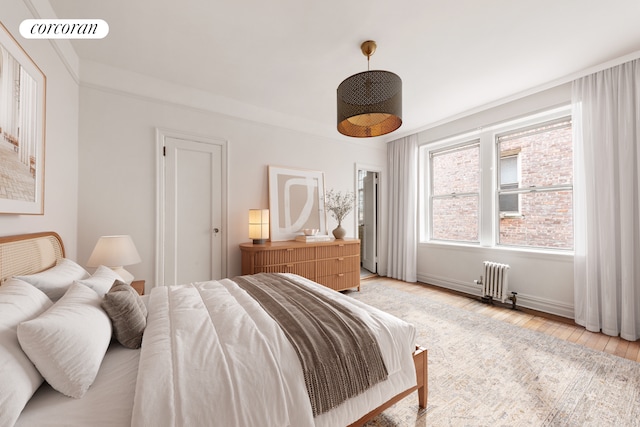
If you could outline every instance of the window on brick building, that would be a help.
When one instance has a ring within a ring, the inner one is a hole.
[[[480,173],[480,147],[478,141],[470,141],[456,147],[430,153],[431,185],[431,239],[471,242],[478,242],[479,238]]]
[[[424,184],[420,202],[421,212],[420,234],[421,242],[437,241],[476,244],[486,247],[494,246],[528,248],[539,250],[573,250],[573,151],[570,106],[566,106],[510,121],[479,127],[468,133],[421,144],[420,169]]]
[[[518,150],[512,150],[513,152],[506,151],[500,154],[499,180],[500,184],[499,203],[499,211],[502,217],[509,215],[519,215],[519,195],[510,193],[510,191],[519,188],[519,183]]]
[[[572,197],[573,161],[571,117],[564,117],[559,119],[513,130],[497,135],[496,139],[500,164],[497,180],[500,184],[498,190],[498,200],[500,214],[498,232],[498,243],[502,245],[511,245],[559,249],[573,249],[573,202]]]

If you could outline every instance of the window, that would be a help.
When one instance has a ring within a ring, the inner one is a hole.
[[[457,147],[431,153],[432,188],[431,207],[432,214],[431,231],[431,239],[478,242],[479,238],[480,166],[480,152],[478,140]]]
[[[511,130],[496,137],[497,148],[500,164],[498,181],[500,185],[498,191],[500,217],[498,235],[498,243],[504,245],[529,246],[543,248],[573,249],[573,215],[572,204],[573,160],[571,117],[565,117],[556,120],[518,129]]]
[[[421,171],[425,182],[422,224],[422,241],[445,241],[476,244],[488,247],[497,246],[514,246],[550,250],[573,250],[573,149],[570,111],[569,106],[485,128],[459,136],[421,146]]]
[[[499,174],[500,178],[500,190],[502,190],[499,196],[499,210],[502,217],[506,215],[519,215],[519,198],[518,194],[511,194],[504,190],[518,189],[519,185],[518,155],[508,152],[504,153],[501,153]]]

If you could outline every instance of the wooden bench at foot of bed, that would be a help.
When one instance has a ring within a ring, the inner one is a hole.
[[[355,422],[347,427],[359,427],[371,420],[382,412],[407,396],[417,390],[419,407],[423,409],[427,407],[428,393],[428,353],[426,349],[420,346],[416,346],[416,349],[413,354],[413,358],[416,372],[417,381],[417,385],[397,395],[377,408],[373,410]]]

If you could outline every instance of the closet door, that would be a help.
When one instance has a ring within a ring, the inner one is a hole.
[[[181,284],[222,278],[226,276],[225,246],[226,236],[223,214],[225,188],[226,184],[224,154],[225,146],[216,140],[210,141],[163,135],[162,139],[161,179],[163,184],[160,196],[163,202],[161,208],[159,229],[158,285]]]

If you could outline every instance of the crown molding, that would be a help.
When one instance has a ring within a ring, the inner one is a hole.
[[[66,39],[48,39],[48,41],[66,69],[76,84],[80,85],[80,61],[70,41]],[[25,5],[35,19],[54,19],[58,18],[51,6],[48,0],[22,0]]]

